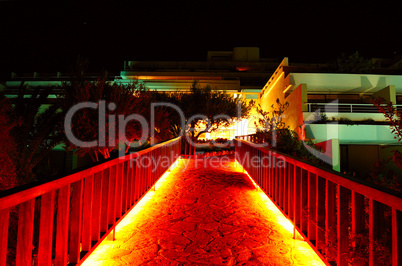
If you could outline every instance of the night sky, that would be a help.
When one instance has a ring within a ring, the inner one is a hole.
[[[82,3],[65,2],[64,4],[51,5],[38,2],[28,4],[24,2],[14,1],[0,1],[0,25],[1,39],[0,44],[1,76],[9,77],[12,71],[19,73],[68,71],[79,55],[90,58],[90,71],[96,72],[103,70],[118,74],[122,68],[124,60],[206,60],[207,50],[230,50],[237,46],[258,46],[262,57],[280,58],[287,56],[291,62],[324,62],[339,57],[342,52],[348,54],[358,51],[365,57],[391,57],[402,53],[402,36],[401,1],[381,1],[361,3],[356,1],[344,2],[283,1],[276,4],[272,1],[216,1],[114,1],[106,2],[94,1]]]

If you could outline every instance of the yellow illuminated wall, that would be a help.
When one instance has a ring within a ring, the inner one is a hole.
[[[290,81],[290,75],[284,72],[284,67],[288,66],[288,60],[285,58],[274,73],[261,92],[260,96],[261,106],[264,111],[272,111],[271,105],[276,106],[276,101],[278,98],[281,103],[289,102],[289,106],[283,116],[285,124],[291,128],[289,129],[295,130],[300,136],[304,135],[300,127],[303,123],[303,113],[304,103],[307,102],[307,88],[305,84],[300,84],[297,88],[292,88]]]

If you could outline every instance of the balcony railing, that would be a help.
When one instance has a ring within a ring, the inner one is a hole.
[[[349,103],[351,104],[343,103],[307,103],[305,104],[309,107],[308,108],[307,112],[314,112],[318,110],[320,110],[323,114],[323,112],[328,113],[379,113],[378,109],[372,104],[365,104]],[[394,105],[397,110],[400,111],[402,110],[402,105]]]
[[[55,180],[39,184],[32,184],[0,193],[0,265],[7,265],[8,237],[16,237],[16,252],[15,261],[16,265],[33,265],[33,242],[35,246],[35,265],[64,265],[68,262],[73,265],[81,263],[114,228],[117,224],[174,162],[180,155],[180,137],[139,152],[120,157]],[[18,230],[16,236],[10,235],[10,215],[18,214]],[[38,235],[34,242],[34,235]]]
[[[260,142],[255,136],[241,136],[235,142],[237,161],[241,164],[260,187],[275,203],[293,224],[295,228],[321,256],[326,258],[331,264],[346,265],[354,258],[353,265],[359,256],[370,265],[376,265],[380,263],[379,253],[384,252],[381,245],[383,238],[388,236],[389,240],[386,244],[391,253],[390,264],[395,265],[402,265],[402,199],[400,194],[377,187],[365,182],[339,173],[331,170],[327,170],[256,145],[249,141]]]

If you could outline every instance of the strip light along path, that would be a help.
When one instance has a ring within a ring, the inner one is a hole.
[[[307,243],[299,239],[293,240],[293,227],[263,192],[257,190],[241,166],[232,157],[214,157],[209,159],[197,160],[181,159],[176,162],[177,166],[163,176],[156,186],[156,190],[148,193],[116,228],[115,241],[105,239],[82,265],[225,265],[325,265]]]

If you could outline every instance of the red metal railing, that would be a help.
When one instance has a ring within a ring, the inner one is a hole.
[[[326,259],[330,264],[343,265],[359,263],[373,265],[382,264],[385,257],[381,257],[385,253],[387,247],[391,254],[387,263],[394,265],[402,265],[402,199],[399,194],[380,188],[376,188],[369,184],[331,170],[326,170],[301,161],[267,149],[244,140],[235,140],[236,154],[236,159],[245,169],[260,187],[282,211],[294,225],[296,230],[302,235],[321,257]],[[257,140],[252,136],[246,137],[242,135],[241,139]],[[383,239],[389,236],[388,242]]]
[[[118,158],[64,177],[12,193],[12,190],[4,193],[0,200],[0,265],[6,265],[7,257],[7,248],[10,224],[9,219],[10,213],[18,213],[18,232],[16,238],[16,250],[15,261],[16,265],[33,265],[33,243],[37,244],[34,262],[40,265],[53,265],[80,264],[113,229],[119,222],[174,162],[180,155],[180,137],[167,142],[159,144],[145,150]],[[34,233],[39,235],[34,242]],[[35,233],[34,227],[40,229]]]
[[[196,155],[196,147],[194,144],[193,146],[191,142],[184,137],[182,139],[182,144],[181,144],[183,149],[182,152],[182,157],[184,158],[188,158],[195,157]]]

